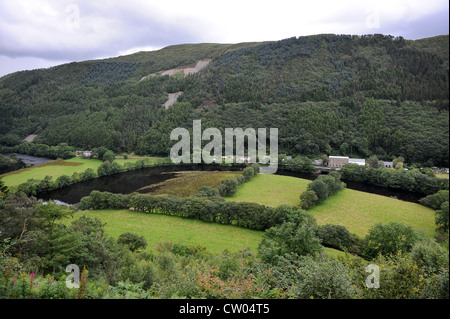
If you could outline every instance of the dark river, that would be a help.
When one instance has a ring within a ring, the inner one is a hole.
[[[46,162],[51,161],[52,159],[27,155],[20,154],[16,154],[16,155],[19,160],[18,162],[12,165],[7,167],[3,167],[3,169],[0,169],[0,174],[3,174],[12,171],[18,170],[26,167],[27,164],[32,165],[32,166],[42,164]],[[10,157],[11,153],[3,153],[5,154],[0,154],[2,155]]]
[[[39,157],[28,155],[20,154],[16,154],[18,159],[25,164],[24,167],[27,164],[29,164],[33,166],[36,165],[42,164],[49,161],[52,161],[53,159],[43,157]],[[1,154],[3,155],[10,156],[11,154],[9,153],[5,153],[7,154]]]
[[[72,204],[78,203],[82,197],[89,195],[92,190],[106,191],[116,193],[129,194],[137,191],[142,187],[158,183],[171,178],[177,177],[177,172],[183,171],[208,170],[239,170],[243,167],[225,167],[218,165],[184,164],[170,165],[160,165],[98,178],[74,184],[54,191],[39,193],[37,197],[44,200],[57,200],[65,203]],[[347,188],[396,198],[402,200],[414,202],[418,202],[424,195],[405,191],[348,181],[343,181],[347,184]],[[276,174],[296,177],[305,179],[314,180],[319,175],[301,173],[279,170]]]

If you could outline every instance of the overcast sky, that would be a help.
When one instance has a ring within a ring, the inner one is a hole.
[[[367,34],[380,33],[403,37],[407,39],[417,39],[449,33],[449,6],[447,0],[387,0],[370,1],[352,0],[316,1],[284,0],[228,0],[224,1],[206,0],[166,0],[162,1],[138,0],[0,0],[0,76],[17,71],[52,66],[68,62],[117,56],[142,51],[156,50],[169,45],[185,43],[234,43],[254,41],[280,40],[290,37],[325,33],[344,34]]]

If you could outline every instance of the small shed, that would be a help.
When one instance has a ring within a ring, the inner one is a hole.
[[[83,157],[90,158],[92,156],[92,152],[90,151],[83,151],[82,154]]]
[[[383,167],[392,168],[394,168],[394,166],[393,162],[389,162],[383,161]]]

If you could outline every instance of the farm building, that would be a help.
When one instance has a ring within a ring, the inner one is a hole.
[[[337,156],[329,156],[329,159],[328,166],[331,167],[339,168],[343,166],[344,165],[349,163],[349,157]]]
[[[92,156],[92,152],[90,151],[83,151],[82,153],[82,157],[83,156],[87,158],[90,158]]]

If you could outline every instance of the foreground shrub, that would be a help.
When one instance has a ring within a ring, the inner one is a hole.
[[[352,247],[352,236],[348,230],[344,226],[327,224],[328,225],[318,226],[317,232],[317,236],[321,239],[324,246],[330,247],[342,250],[346,248],[349,249]]]
[[[296,281],[293,287],[289,292],[290,297],[301,299],[348,299],[357,297],[357,289],[352,281],[353,277],[352,270],[344,264],[322,253],[319,257],[306,256],[301,258],[296,264],[298,271]]]
[[[438,244],[435,240],[429,239],[424,240],[420,241],[414,245],[411,251],[411,255],[414,261],[421,265],[422,267],[431,272],[435,273],[439,273],[441,270],[449,267],[449,253],[447,249]]]
[[[400,251],[409,252],[413,246],[420,238],[417,232],[410,226],[400,223],[393,222],[386,224],[379,223],[373,226],[364,240],[364,254],[370,258],[374,258],[380,253],[384,255],[395,254]]]
[[[445,298],[446,294],[448,299],[448,274],[446,279],[444,275],[428,274],[426,269],[419,266],[410,254],[406,254],[402,252],[398,252],[397,254],[386,256],[381,255],[371,262],[379,267],[380,288],[374,289],[364,288],[364,298],[375,299],[412,299],[435,298]],[[444,287],[445,279],[447,284],[446,288]]]
[[[125,232],[120,235],[117,241],[118,244],[122,246],[126,246],[133,252],[139,250],[143,250],[147,247],[147,243],[146,239],[142,236],[137,235],[139,234],[129,232]]]
[[[316,237],[316,226],[314,218],[305,212],[299,211],[288,216],[287,220],[280,225],[278,225],[266,230],[258,247],[258,254],[263,262],[271,264],[277,264],[279,257],[283,256],[286,254],[307,255],[314,254],[323,250],[320,239]]]

